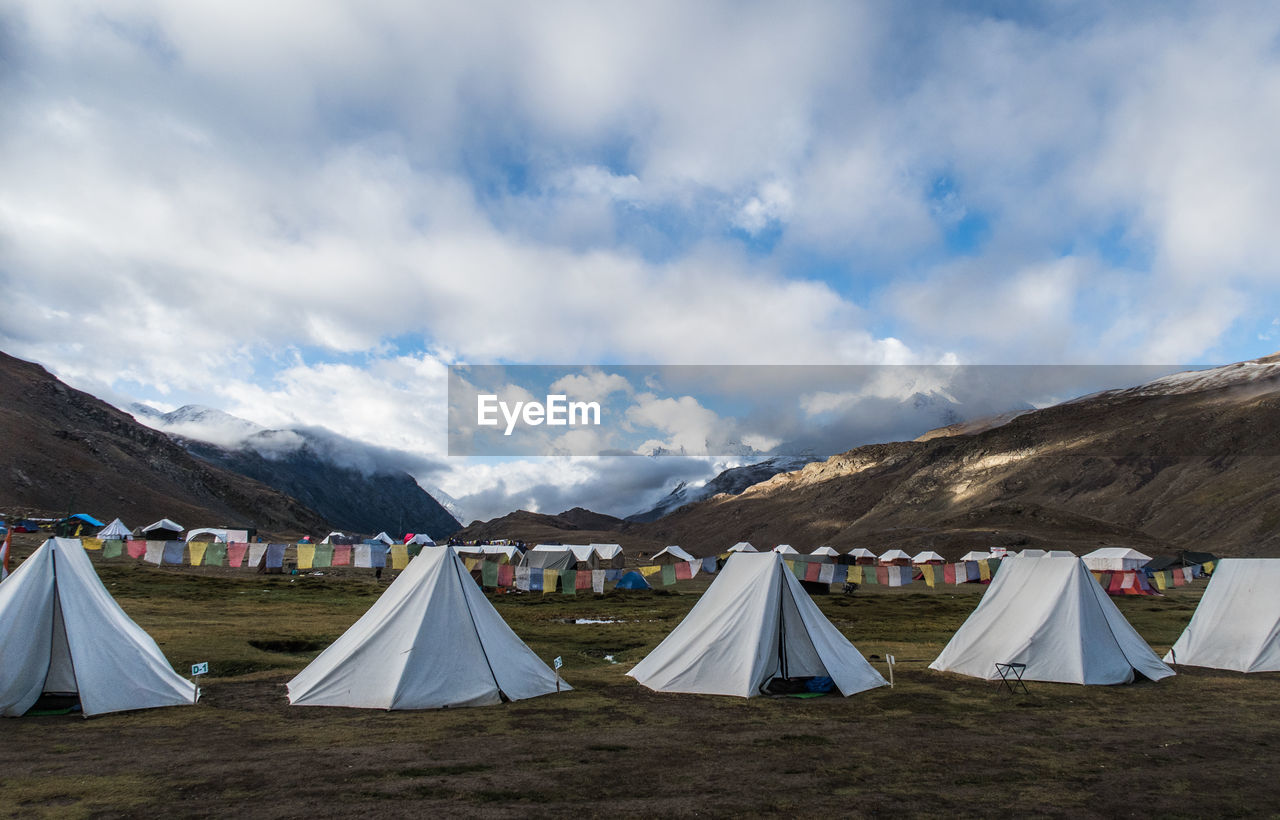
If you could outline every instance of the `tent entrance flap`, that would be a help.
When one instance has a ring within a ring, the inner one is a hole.
[[[467,609],[468,616],[476,642],[479,647],[501,702],[506,704],[511,700],[503,690],[500,682],[495,672],[487,651],[481,638],[479,629],[466,592],[465,583],[475,583],[469,574],[463,575],[461,561],[456,560],[452,562],[455,572],[458,576],[460,584],[464,584],[462,597]]]
[[[819,677],[831,677],[816,648],[794,597],[795,593],[785,577],[781,577],[779,585],[777,628],[778,632],[776,664],[774,672],[761,682],[760,689],[761,693],[771,693],[779,689],[775,681],[805,681]],[[789,687],[781,687],[781,691],[789,691]]]
[[[63,616],[60,595],[55,586],[53,604],[50,661],[42,690],[42,694],[55,694],[78,695],[78,688]],[[56,550],[53,558],[56,566]]]

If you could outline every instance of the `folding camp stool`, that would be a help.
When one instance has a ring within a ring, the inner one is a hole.
[[[1023,663],[1004,663],[996,662],[995,667],[1000,677],[1001,684],[1012,694],[1016,694],[1019,686],[1024,694],[1029,694],[1022,677],[1027,665]]]

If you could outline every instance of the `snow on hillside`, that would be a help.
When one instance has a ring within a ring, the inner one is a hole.
[[[1277,356],[1271,356],[1261,359],[1201,370],[1184,371],[1159,378],[1135,387],[1104,393],[1111,396],[1148,396],[1185,394],[1226,388],[1259,385],[1269,382],[1276,382],[1275,386],[1280,387],[1280,363]]]

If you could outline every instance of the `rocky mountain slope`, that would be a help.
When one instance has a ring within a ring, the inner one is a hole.
[[[163,414],[142,404],[131,408],[144,422],[174,436],[184,448],[200,459],[254,479],[302,501],[342,531],[370,534],[387,529],[397,535],[407,532],[425,532],[436,538],[447,537],[462,527],[455,517],[404,471],[378,462],[371,454],[374,449],[326,431],[304,429],[270,430],[215,408],[191,405]]]
[[[268,457],[251,448],[228,449],[204,442],[183,439],[182,443],[192,455],[228,470],[252,478],[289,495],[321,513],[336,528],[344,532],[368,534],[386,530],[397,536],[407,532],[426,533],[437,539],[445,538],[462,527],[447,510],[421,489],[411,476],[403,472],[367,473],[326,460],[307,444],[281,454]]]
[[[863,446],[758,484],[735,496],[716,496],[644,526],[646,535],[708,555],[743,539],[766,546],[786,541],[803,550],[825,543],[841,548],[934,548],[951,558],[971,548],[992,546],[1062,546],[1083,551],[1104,544],[1131,545],[1148,552],[1179,548],[1203,549],[1233,555],[1280,555],[1280,355],[1254,361],[1164,378],[1137,387],[1097,394],[1010,418],[1005,423],[969,434],[922,436],[920,440]]]
[[[816,456],[779,456],[759,462],[725,470],[700,486],[691,486],[681,481],[669,494],[651,508],[625,517],[625,521],[642,523],[654,521],[686,505],[723,493],[733,495],[739,494],[747,488],[780,473],[797,470],[809,463],[819,460]]]
[[[132,417],[89,395],[65,385],[40,366],[0,353],[0,430],[4,433],[0,452],[0,508],[54,514],[86,512],[106,520],[119,516],[130,526],[144,525],[165,516],[190,527],[223,525],[256,528],[271,532],[298,534],[323,531],[329,526],[324,517],[298,500],[258,482],[197,459],[164,434],[136,422]]]

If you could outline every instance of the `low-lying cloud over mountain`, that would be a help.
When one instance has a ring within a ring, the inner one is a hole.
[[[189,451],[200,458],[268,484],[306,503],[340,528],[368,534],[382,530],[404,532],[426,532],[436,537],[447,536],[462,526],[452,512],[416,482],[411,473],[428,473],[441,467],[427,459],[357,442],[319,428],[272,430],[213,408],[189,405],[164,414],[146,405],[135,404],[132,408],[139,419],[180,439]]]

